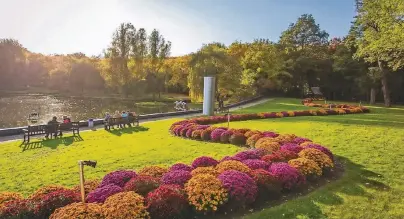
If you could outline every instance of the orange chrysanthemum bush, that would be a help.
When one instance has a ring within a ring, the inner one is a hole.
[[[279,112],[274,115],[279,118],[281,118],[285,116],[281,113]]]
[[[296,168],[299,172],[307,177],[307,179],[314,179],[322,175],[322,170],[317,164],[315,161],[305,158],[298,158],[290,160],[289,159],[288,163],[290,166]]]
[[[83,203],[79,202],[81,203],[73,203],[64,207],[56,209],[54,213],[48,218],[51,219],[100,219],[104,219],[105,217],[103,216],[102,209],[101,205],[92,203]]]
[[[215,176],[219,175],[219,173],[215,167],[211,166],[207,167],[198,167],[191,171],[191,175],[194,176],[202,174],[209,174]]]
[[[290,143],[288,142],[293,142],[293,141],[297,136],[293,134],[281,134],[274,139],[281,144]]]
[[[127,219],[125,218],[141,219],[150,218],[145,206],[144,202],[144,198],[140,195],[132,191],[124,192],[118,193],[107,198],[105,202],[102,206],[102,210],[104,215],[106,219]]]
[[[25,198],[19,193],[13,192],[0,192],[0,209],[2,205],[7,202],[15,200],[21,200]]]
[[[260,133],[256,133],[258,134],[254,134],[249,137],[248,138],[246,142],[247,145],[251,147],[255,147],[256,142],[261,138],[263,138],[263,135]]]
[[[220,162],[216,167],[217,172],[220,174],[226,171],[230,170],[234,170],[245,173],[249,174],[251,170],[247,165],[239,161],[235,160],[225,160],[227,161]]]
[[[102,181],[96,180],[87,180],[86,182],[85,180],[84,186],[85,194],[87,194],[93,191],[98,188],[101,182]],[[78,185],[73,188],[74,191],[80,193],[81,191],[80,185]]]
[[[274,152],[280,149],[280,145],[275,138],[269,137],[266,137],[258,139],[255,145],[255,148],[259,149],[263,149],[264,150],[269,154]]]
[[[156,177],[160,177],[159,178],[167,172],[168,172],[168,169],[166,168],[161,167],[157,166],[147,166],[140,170],[138,174],[140,175],[144,175]]]
[[[62,186],[54,185],[51,185],[40,188],[31,195],[28,198],[32,200],[41,200],[41,198],[45,195],[49,194],[49,193],[61,190],[65,190],[69,188],[67,188]]]
[[[298,157],[297,153],[294,152],[289,150],[282,149],[280,150],[274,152],[274,153],[267,155],[264,156],[260,159],[268,163],[287,162],[292,159],[294,159]]]
[[[308,149],[304,149],[298,153],[298,156],[301,158],[306,158],[314,161],[321,169],[326,170],[327,170],[334,167],[334,163],[333,162],[329,157],[328,155],[317,149],[313,148],[306,148]]]
[[[194,139],[201,139],[201,132],[202,134],[203,130],[196,130],[194,131],[193,131],[191,136],[193,140]]]
[[[288,116],[290,117],[294,117],[295,115],[296,114],[292,111],[287,111]]]
[[[244,135],[247,139],[252,136],[256,134],[261,134],[261,132],[257,130],[249,130],[251,131],[247,131]]]
[[[185,185],[185,190],[188,196],[189,203],[198,211],[207,212],[217,211],[220,206],[227,202],[228,198],[228,193],[223,187],[221,181],[215,176],[208,174],[199,174],[192,177]]]

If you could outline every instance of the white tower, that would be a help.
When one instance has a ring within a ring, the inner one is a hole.
[[[203,114],[205,115],[212,116],[214,113],[215,92],[215,77],[204,77],[204,88],[203,107]]]

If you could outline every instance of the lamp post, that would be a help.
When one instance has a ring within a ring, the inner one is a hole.
[[[227,115],[228,127],[227,127],[229,130],[230,122],[230,110],[228,107],[227,112],[225,115]]]
[[[94,168],[96,167],[97,161],[92,161],[90,160],[86,161],[80,160],[79,162],[78,160],[79,168],[80,182],[81,198],[83,203],[85,203],[85,197],[84,178],[84,166],[90,166]]]

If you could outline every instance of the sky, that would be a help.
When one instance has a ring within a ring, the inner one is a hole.
[[[212,42],[221,42],[228,45],[236,40],[248,42],[258,38],[266,38],[277,42],[281,33],[302,14],[312,14],[321,28],[327,31],[331,37],[340,37],[347,34],[355,13],[354,0],[0,0],[0,38],[14,38],[30,51],[48,54],[66,54],[78,52],[82,52],[88,55],[98,55],[110,44],[113,31],[123,22],[130,22],[137,28],[144,28],[149,32],[155,28],[168,40],[172,42],[171,54],[175,56],[182,55],[197,51],[204,44]]]

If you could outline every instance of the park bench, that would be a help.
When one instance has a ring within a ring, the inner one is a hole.
[[[134,125],[139,126],[139,120],[138,116],[132,116],[134,117],[122,118],[123,117],[115,118],[109,118],[108,120],[104,121],[104,126],[106,130],[110,130],[112,126],[113,129],[115,125],[117,128],[122,127],[133,124]]]
[[[45,135],[48,133],[50,137],[55,136],[55,138],[58,134],[61,135],[62,131],[72,131],[74,135],[78,134],[79,136],[79,122],[70,122],[72,123],[68,123],[54,124],[55,125],[50,124],[46,125],[42,125],[28,126],[27,129],[23,129],[24,134],[23,143],[29,143],[31,135],[32,136],[41,135]]]

